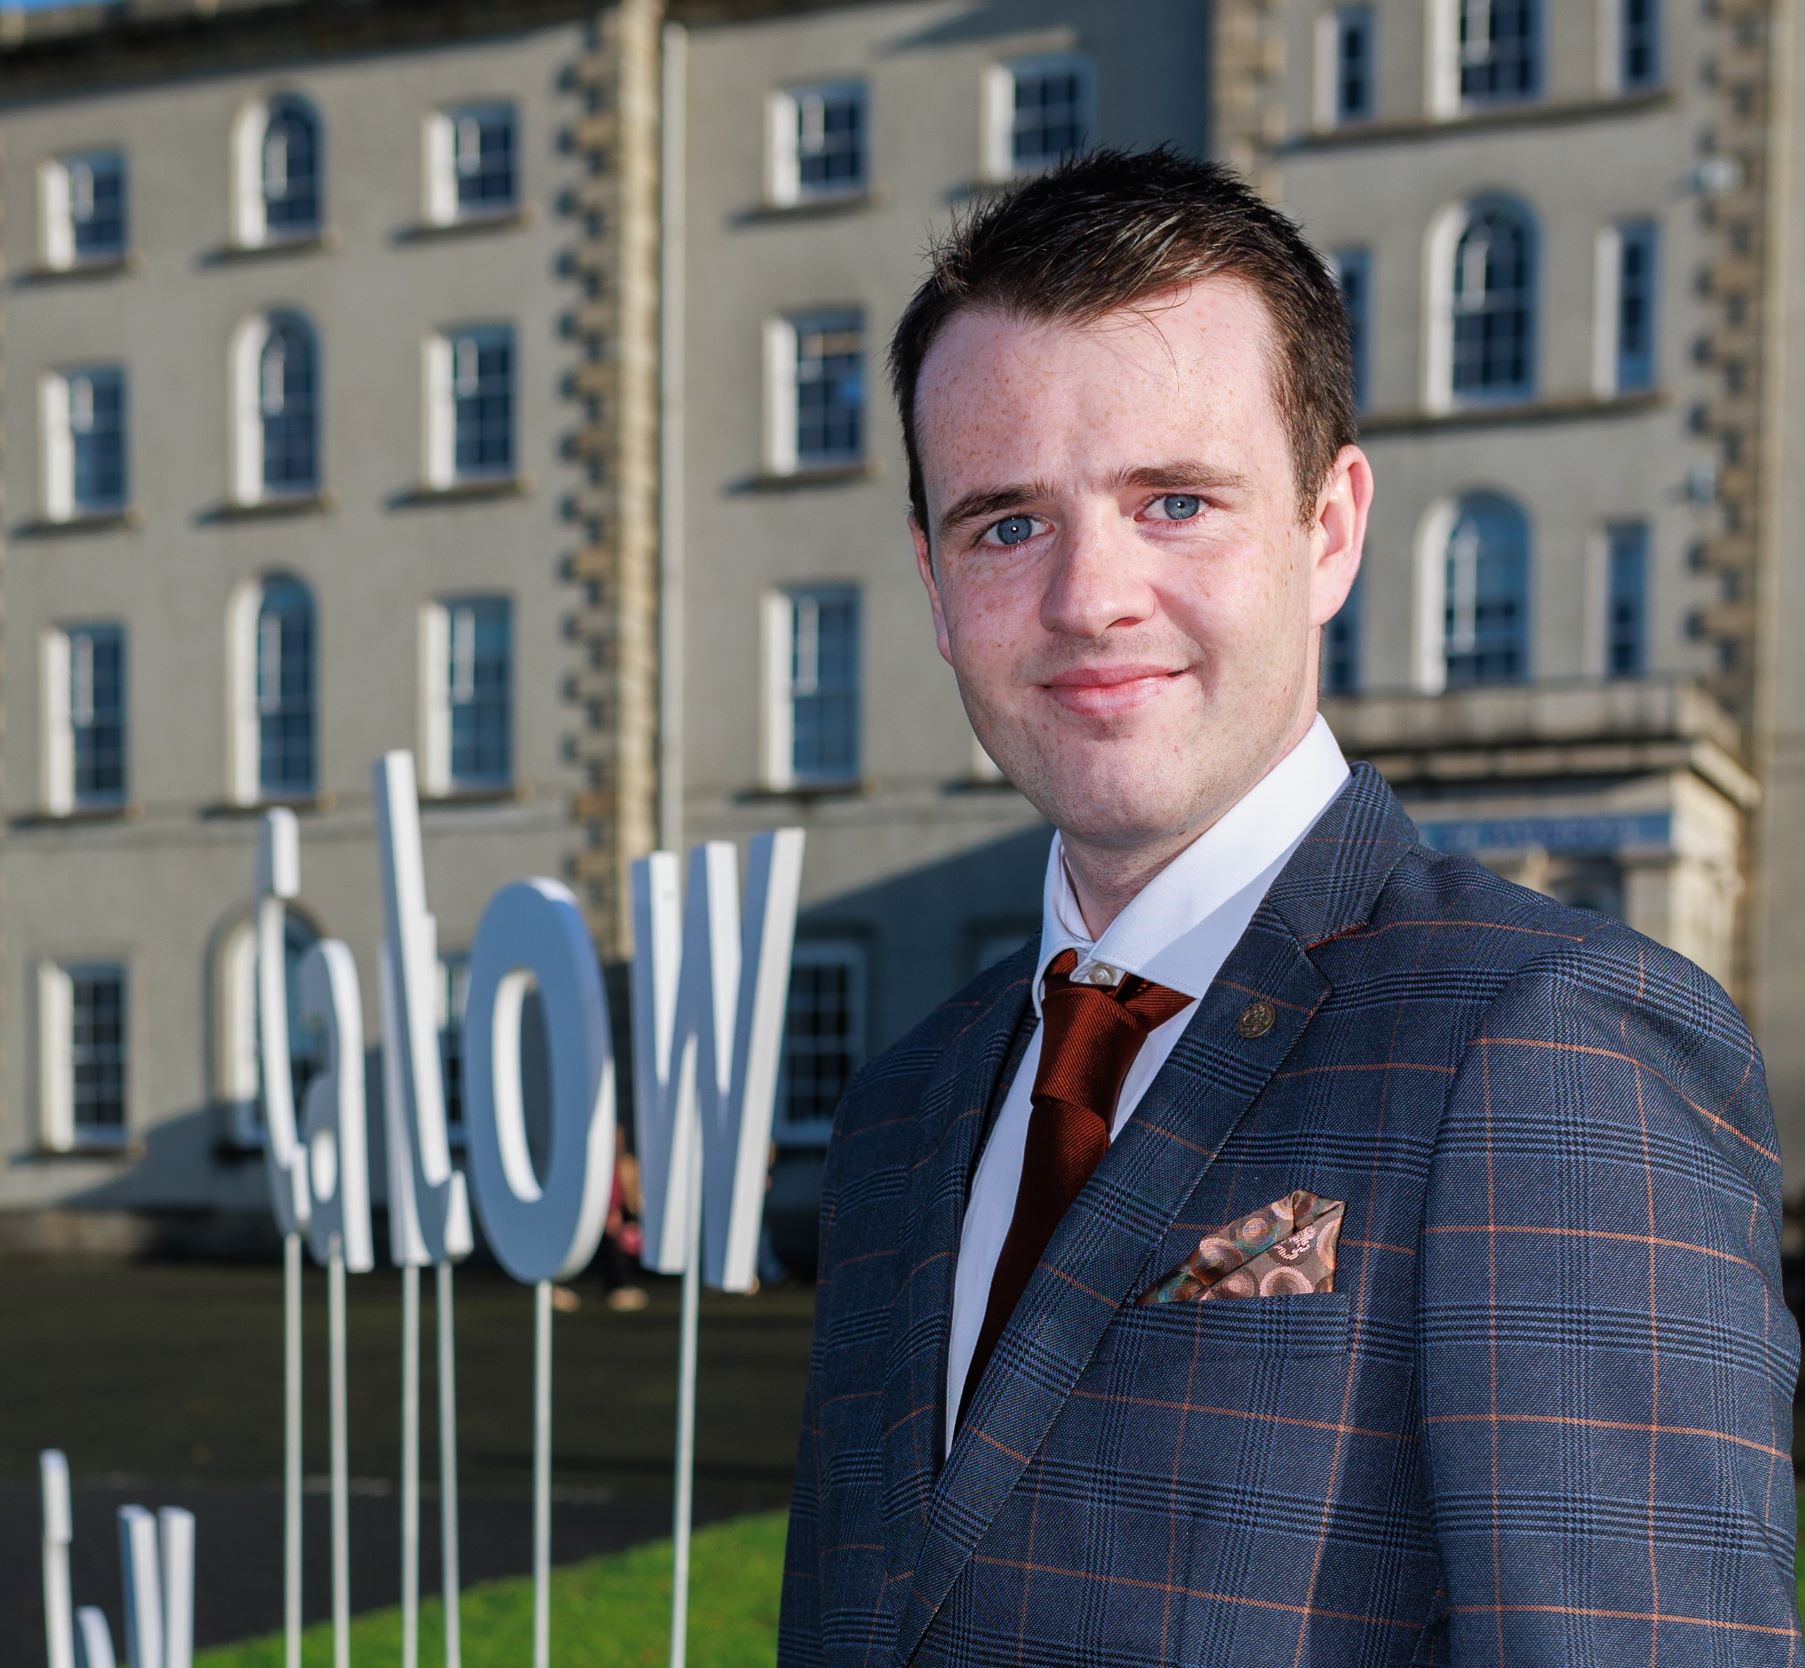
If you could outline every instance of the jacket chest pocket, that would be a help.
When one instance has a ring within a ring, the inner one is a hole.
[[[1342,1417],[1349,1367],[1350,1298],[1344,1292],[1124,1307],[1112,1320],[1073,1392],[1060,1435],[1116,1465],[1168,1479],[1172,1510],[1214,1510],[1226,1482],[1238,1492],[1258,1475],[1262,1487],[1321,1501],[1329,1481],[1335,1432]]]

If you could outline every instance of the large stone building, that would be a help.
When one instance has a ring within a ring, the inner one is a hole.
[[[328,933],[350,943],[362,976],[366,1034],[375,1038],[379,899],[370,768],[387,749],[409,748],[418,759],[427,878],[450,1007],[478,912],[497,886],[533,872],[570,880],[606,954],[624,944],[624,863],[652,842],[657,13],[649,4],[320,0],[149,1],[0,15],[0,136],[4,142],[4,551],[0,686],[5,732],[0,891],[0,1211],[75,1205],[108,1212],[261,1205],[248,909],[259,813],[286,804],[300,817],[303,891],[293,950]]]
[[[308,920],[350,940],[370,986],[376,913],[368,766],[385,747],[414,747],[426,776],[429,886],[451,968],[493,886],[532,871],[578,885],[606,956],[622,950],[621,866],[645,847],[800,823],[810,840],[778,1121],[780,1235],[801,1251],[827,1118],[852,1068],[1037,923],[1046,828],[978,751],[932,641],[906,535],[900,436],[881,383],[883,344],[945,216],[1083,144],[1173,144],[1244,168],[1334,259],[1358,332],[1363,431],[1380,482],[1360,585],[1326,642],[1325,707],[1346,751],[1380,764],[1432,840],[1569,899],[1612,911],[1705,964],[1749,1010],[1766,1050],[1784,1138],[1805,1138],[1805,1042],[1786,1024],[1805,977],[1805,757],[1793,715],[1805,702],[1785,623],[1805,613],[1780,535],[1793,515],[1795,216],[1787,201],[1800,40],[1783,0],[1131,0],[624,0],[619,4],[140,0],[131,9],[6,16],[1,29],[5,553],[0,661],[7,825],[0,875],[0,1203],[254,1204],[243,923],[255,810],[300,803]]]

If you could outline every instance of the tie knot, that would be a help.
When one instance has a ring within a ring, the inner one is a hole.
[[[1062,949],[1048,965],[1043,985],[1042,1012],[1047,1025],[1053,1025],[1049,1002],[1062,1009],[1065,1026],[1087,1011],[1097,1016],[1084,1029],[1089,1030],[1101,1023],[1103,1029],[1113,1029],[1102,1017],[1102,1004],[1108,1004],[1133,1022],[1133,1028],[1140,1038],[1181,1011],[1192,998],[1134,974],[1124,974],[1112,985],[1084,983],[1071,979],[1078,960],[1075,949]]]

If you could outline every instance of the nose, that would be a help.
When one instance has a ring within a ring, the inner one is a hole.
[[[1154,593],[1140,567],[1142,553],[1120,525],[1120,517],[1112,504],[1107,515],[1071,517],[1061,530],[1047,564],[1041,604],[1041,625],[1049,632],[1095,641],[1113,627],[1131,626],[1146,621],[1155,609]]]

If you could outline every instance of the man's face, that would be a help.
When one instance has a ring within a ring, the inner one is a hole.
[[[1213,823],[1300,738],[1315,709],[1318,627],[1338,609],[1356,572],[1371,476],[1357,448],[1343,449],[1308,527],[1301,522],[1288,433],[1275,401],[1269,368],[1277,353],[1264,303],[1243,282],[1216,277],[1083,326],[1023,322],[976,311],[955,315],[929,349],[916,394],[918,441],[930,529],[911,524],[941,653],[953,667],[975,733],[1012,782],[1071,840],[1128,851],[1183,843]]]

